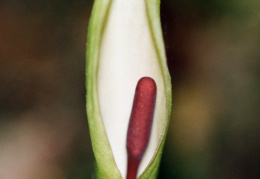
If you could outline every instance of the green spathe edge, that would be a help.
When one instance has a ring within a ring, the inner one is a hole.
[[[92,145],[95,157],[97,178],[108,179],[120,179],[122,178],[121,174],[116,165],[113,155],[106,133],[102,119],[99,105],[97,85],[97,78],[99,61],[98,62],[103,31],[106,25],[106,18],[109,12],[112,0],[95,0],[89,24],[87,41],[86,64],[86,87],[87,93],[86,98],[87,106],[87,113]],[[162,152],[171,115],[171,102],[172,96],[171,85],[171,81],[167,66],[165,51],[161,27],[160,16],[160,0],[145,0],[147,14],[149,22],[151,35],[153,40],[160,67],[162,70],[164,80],[167,109],[167,118],[163,119],[165,128],[164,133],[161,137],[159,144],[153,157],[148,166],[139,178],[140,179],[155,179],[157,176]]]

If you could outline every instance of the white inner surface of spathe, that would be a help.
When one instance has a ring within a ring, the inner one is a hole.
[[[126,178],[127,166],[127,159],[126,142],[128,125],[134,96],[136,86],[138,81],[141,77],[148,76],[153,78],[157,85],[157,97],[151,136],[148,146],[140,165],[138,172],[138,177],[144,171],[154,154],[162,132],[161,122],[159,120],[165,117],[166,101],[164,93],[164,89],[162,73],[158,61],[157,56],[149,28],[148,19],[144,0],[113,0],[103,35],[101,44],[98,75],[98,90],[101,113],[106,131],[117,166],[121,173],[123,178]]]

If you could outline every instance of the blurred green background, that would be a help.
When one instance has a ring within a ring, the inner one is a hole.
[[[260,178],[260,48],[260,0],[239,1],[213,0],[162,0],[161,9],[162,23],[170,72],[172,76],[173,90],[173,113],[166,142],[159,174],[160,179],[205,179],[209,178],[218,179],[255,179]],[[85,50],[87,26],[93,1],[83,0],[54,0],[50,1],[38,0],[0,0],[0,179],[88,179],[95,178],[94,169],[94,163],[85,111]]]

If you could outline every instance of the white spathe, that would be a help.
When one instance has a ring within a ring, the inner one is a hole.
[[[126,135],[136,86],[139,79],[145,76],[153,77],[157,85],[157,98],[151,135],[148,147],[139,167],[138,176],[145,170],[153,156],[157,147],[163,131],[162,122],[159,121],[165,118],[166,114],[166,103],[164,86],[162,72],[152,37],[149,25],[145,4],[145,0],[113,0],[108,15],[107,20],[102,37],[98,73],[98,90],[101,113],[108,138],[117,165],[123,177],[126,178],[127,166]]]

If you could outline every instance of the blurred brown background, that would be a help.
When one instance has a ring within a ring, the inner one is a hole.
[[[214,0],[162,0],[161,13],[169,67],[172,76],[173,90],[173,112],[162,160],[159,177],[164,179],[201,178],[254,179],[260,177],[260,110],[260,1],[256,0],[238,1]],[[55,0],[51,1],[37,0],[0,0],[0,179],[89,179],[94,178],[94,161],[91,147],[85,110],[85,48],[87,27],[93,2],[89,0]]]

